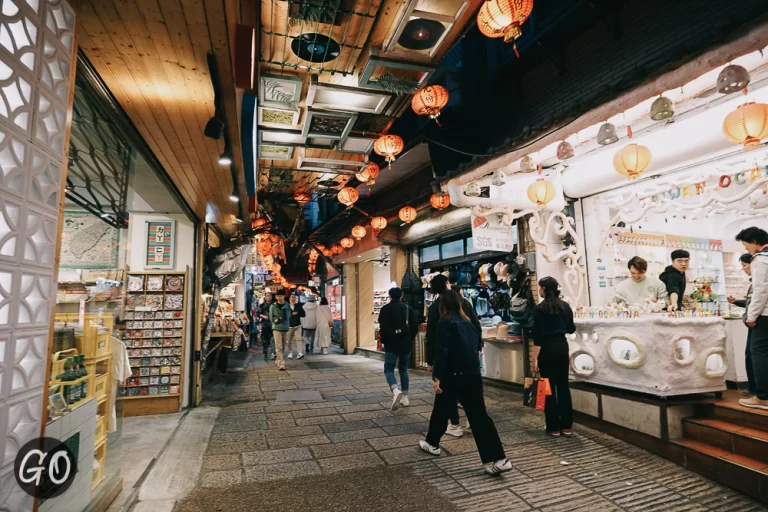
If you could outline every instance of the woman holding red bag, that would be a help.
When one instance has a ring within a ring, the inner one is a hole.
[[[534,310],[534,336],[533,369],[534,373],[539,372],[542,378],[548,378],[552,394],[546,398],[545,412],[547,433],[554,437],[570,437],[572,433],[573,413],[569,382],[569,347],[565,335],[574,333],[576,329],[571,308],[560,296],[560,287],[558,281],[550,276],[539,280],[539,294],[543,300]]]

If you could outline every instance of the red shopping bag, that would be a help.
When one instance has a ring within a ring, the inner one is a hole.
[[[545,410],[546,397],[551,395],[552,393],[550,385],[548,378],[540,378],[538,382],[536,400],[536,409],[541,411]]]
[[[524,388],[524,405],[530,407],[544,411],[546,396],[551,395],[552,393],[550,384],[548,378],[540,378],[537,373],[533,378],[526,378]]]

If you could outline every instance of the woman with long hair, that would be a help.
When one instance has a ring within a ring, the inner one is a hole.
[[[332,312],[326,297],[322,297],[317,312],[317,318],[316,343],[317,347],[321,349],[322,354],[328,354],[328,349],[331,344],[331,336],[333,323]]]
[[[483,394],[483,384],[477,352],[478,348],[478,332],[463,309],[461,296],[454,290],[447,289],[440,294],[440,318],[437,324],[435,355],[433,367],[433,389],[436,394],[426,439],[419,442],[420,448],[431,455],[441,455],[439,444],[448,427],[449,418],[457,400],[463,407],[472,430],[478,451],[487,473],[497,475],[512,469],[512,465],[507,459],[495,425],[486,410]]]
[[[560,287],[558,281],[550,276],[539,280],[539,295],[543,300],[534,310],[534,336],[533,369],[534,373],[539,372],[542,377],[549,379],[552,395],[547,397],[545,406],[546,430],[549,435],[556,437],[562,435],[569,438],[572,434],[573,413],[569,382],[569,347],[565,335],[575,333],[573,312],[570,307],[560,296]]]

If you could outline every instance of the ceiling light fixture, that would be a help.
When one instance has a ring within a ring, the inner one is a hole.
[[[218,164],[226,166],[227,165],[231,165],[232,163],[231,150],[230,152],[229,148],[225,148],[225,150],[220,156],[218,160]]]
[[[230,201],[235,202],[239,202],[239,198],[236,184],[233,188],[233,190],[229,197]]]

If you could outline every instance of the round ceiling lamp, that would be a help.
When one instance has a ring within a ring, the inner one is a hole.
[[[442,210],[450,206],[450,196],[446,194],[433,194],[430,198],[430,203],[433,208],[437,210]]]
[[[635,179],[650,166],[651,160],[651,152],[647,147],[636,144],[629,144],[617,152],[614,156],[614,164],[615,170],[621,174],[626,176],[631,180]]]
[[[341,48],[338,42],[325,35],[317,33],[306,33],[295,37],[291,43],[291,49],[294,54],[301,59],[309,62],[316,63],[328,62],[337,59],[341,52]]]
[[[746,88],[751,81],[751,77],[749,73],[744,67],[737,65],[727,65],[720,73],[717,79],[717,89],[719,93],[726,94],[734,93]]]
[[[513,42],[522,35],[521,25],[527,20],[531,13],[533,8],[533,0],[489,0],[484,3],[478,12],[477,21],[478,27],[482,34],[490,38],[498,38],[503,37],[505,42]]]
[[[551,181],[541,177],[533,182],[528,188],[527,193],[529,199],[540,208],[542,208],[555,197],[555,188]]]
[[[358,192],[355,188],[349,187],[343,187],[339,192],[337,197],[340,203],[344,204],[345,206],[350,207],[358,200],[359,196]]]
[[[364,226],[358,225],[357,225],[352,228],[351,233],[353,237],[359,241],[363,239],[366,235],[367,231]]]
[[[557,158],[561,160],[565,160],[574,157],[574,149],[572,145],[567,141],[563,141],[558,145],[557,150]]]
[[[761,139],[768,137],[768,104],[750,102],[740,106],[732,112],[727,115],[723,124],[723,131],[725,136],[730,142],[743,144],[745,150],[750,150],[759,147],[761,143]]]
[[[411,105],[414,112],[418,115],[427,115],[432,119],[436,121],[440,114],[441,109],[445,107],[449,98],[449,94],[446,88],[439,85],[429,85],[417,91],[413,96]]]
[[[664,96],[659,96],[652,104],[650,112],[650,116],[652,120],[657,121],[668,119],[674,115],[674,105],[672,101]]]
[[[402,151],[404,147],[403,139],[400,136],[388,134],[380,137],[374,144],[374,151],[379,155],[385,157],[391,171],[391,164]]]
[[[341,245],[335,244],[332,247],[331,245],[330,251],[332,255],[337,255],[343,252],[343,248]]]
[[[611,123],[605,122],[599,129],[597,139],[598,144],[603,145],[603,146],[612,144],[618,141],[619,139],[615,125]]]
[[[386,218],[382,216],[376,216],[371,219],[371,227],[376,231],[380,231],[386,228],[388,223]]]
[[[399,217],[404,223],[409,224],[414,220],[415,220],[417,215],[417,211],[414,207],[410,206],[406,206],[401,208],[399,212]]]
[[[340,244],[342,248],[347,249],[348,249],[354,246],[354,242],[351,238],[347,237],[345,237],[340,240]]]

